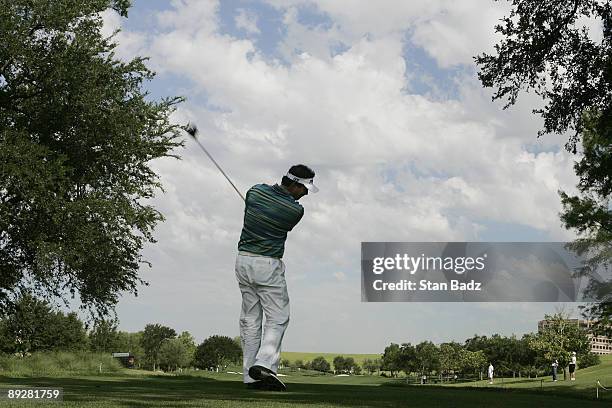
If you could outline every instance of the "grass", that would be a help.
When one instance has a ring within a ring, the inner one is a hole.
[[[76,352],[40,352],[34,353],[26,358],[20,358],[12,356],[0,355],[0,375],[9,373],[12,377],[35,376],[58,376],[80,374],[80,375],[97,374],[101,372],[107,374],[119,373],[123,372],[123,368],[117,360],[107,353]]]
[[[340,377],[287,370],[285,379],[290,391],[283,393],[266,392],[247,390],[243,385],[241,375],[200,371],[187,375],[157,375],[140,371],[126,370],[111,376],[103,374],[91,375],[24,377],[0,376],[0,389],[18,386],[35,386],[60,387],[64,389],[64,400],[62,407],[245,407],[392,407],[399,406],[422,407],[526,407],[600,407],[609,406],[612,395],[604,396],[604,401],[594,401],[588,387],[596,377],[612,383],[612,356],[598,366],[577,371],[577,382],[545,383],[541,390],[539,382],[505,381],[503,387],[497,383],[493,386],[474,383],[472,387],[460,386],[408,386],[401,380],[394,380],[376,376],[362,376]],[[40,406],[35,402],[4,402],[0,403],[4,407],[17,407]]]

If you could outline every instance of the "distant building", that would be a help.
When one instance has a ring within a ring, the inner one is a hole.
[[[605,336],[593,336],[591,328],[595,322],[589,320],[575,319],[568,319],[567,321],[575,324],[581,328],[586,331],[590,341],[592,353],[601,355],[608,354],[612,354],[612,339]],[[538,332],[541,332],[545,328],[548,323],[545,319],[538,322]]]

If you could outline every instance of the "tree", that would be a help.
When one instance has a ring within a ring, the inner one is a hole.
[[[11,353],[18,353],[23,356],[36,351],[61,351],[82,350],[88,347],[87,335],[82,321],[80,321],[75,313],[66,314],[54,310],[49,303],[26,293],[20,297],[9,315],[2,321],[3,337],[3,351]]]
[[[400,370],[402,369],[400,357],[401,352],[398,344],[392,343],[384,349],[384,353],[381,360],[381,369],[387,371],[391,371],[391,376],[395,377]]]
[[[163,341],[159,351],[159,364],[167,371],[175,371],[179,368],[185,367],[191,362],[193,357],[190,353],[188,346],[184,340],[180,338],[171,338]]]
[[[181,366],[182,367],[188,365],[192,365],[194,360],[196,346],[194,337],[187,331],[184,331],[176,338],[180,341],[185,345],[187,355],[188,355],[189,359],[187,363]]]
[[[145,242],[155,242],[151,231],[164,217],[146,202],[161,185],[158,175],[149,167],[150,160],[171,155],[171,150],[182,145],[178,126],[170,122],[170,115],[181,98],[174,98],[152,101],[143,90],[143,83],[155,77],[140,57],[127,62],[115,59],[113,38],[102,38],[102,12],[111,6],[125,18],[129,5],[129,0],[62,0],[52,1],[0,0],[0,312],[14,304],[20,292],[32,286],[37,296],[48,298],[57,297],[67,302],[66,292],[73,297],[78,293],[83,308],[98,316],[107,315],[115,306],[121,293],[125,291],[137,294],[137,286],[143,282],[138,273],[141,264],[150,264],[140,255]]]
[[[242,348],[242,344],[241,337],[239,336],[235,336],[233,339],[238,346]]]
[[[609,2],[593,0],[576,0],[565,2],[546,0],[535,2],[527,0],[512,0],[513,7],[509,16],[503,18],[501,24],[495,26],[495,31],[502,35],[502,39],[495,47],[496,55],[481,54],[474,59],[480,67],[479,78],[483,86],[497,88],[492,100],[507,100],[504,109],[515,103],[521,90],[534,90],[546,103],[543,109],[533,110],[544,118],[544,128],[537,134],[556,133],[561,134],[569,130],[574,130],[566,146],[571,151],[576,151],[576,143],[584,128],[584,112],[597,111],[609,116],[612,105],[611,49],[612,41],[612,8]],[[603,40],[598,44],[589,37],[588,30],[580,25],[580,17],[591,17],[601,21]]]
[[[582,141],[583,157],[573,166],[580,180],[578,185],[579,195],[572,196],[560,191],[563,210],[561,217],[565,227],[577,231],[580,237],[568,247],[586,258],[586,264],[579,273],[592,279],[587,294],[593,295],[593,302],[583,310],[585,317],[599,321],[594,330],[612,335],[612,279],[601,279],[594,273],[596,268],[612,269],[612,213],[610,205],[610,195],[612,191],[612,125],[612,6],[609,1],[587,0],[574,0],[570,2],[514,0],[511,14],[494,28],[504,38],[495,46],[496,55],[483,54],[474,58],[480,67],[479,77],[483,86],[497,88],[492,100],[507,99],[504,109],[515,103],[520,91],[533,89],[545,102],[544,108],[536,110],[544,119],[544,127],[538,134],[572,132],[566,145],[567,150],[576,153],[578,141]],[[602,40],[598,43],[590,38],[588,29],[580,26],[581,17],[591,17],[601,22]]]
[[[523,335],[521,339],[518,342],[517,349],[518,358],[517,358],[519,369],[519,377],[521,374],[521,372],[527,371],[529,376],[535,369],[535,364],[537,356],[534,350],[530,346],[530,340],[535,334],[529,333]]]
[[[342,373],[345,367],[345,360],[343,356],[338,356],[334,357],[333,362],[334,372],[340,374],[338,373]]]
[[[472,352],[483,351],[486,362],[494,362],[495,370],[500,374],[504,372],[512,372],[513,376],[522,371],[527,370],[531,371],[535,362],[535,355],[530,348],[525,336],[519,340],[515,336],[507,337],[496,334],[490,337],[477,335],[465,341],[465,348]]]
[[[417,370],[417,361],[415,347],[408,343],[403,343],[400,349],[400,352],[398,364],[407,376],[412,372]]]
[[[69,351],[84,350],[89,348],[87,333],[83,323],[74,311],[66,314],[57,311],[51,314],[50,318],[47,322],[51,330],[49,332],[49,344],[53,345],[48,349],[57,350]]]
[[[362,364],[363,368],[371,375],[380,369],[380,359],[364,359],[364,360]]]
[[[421,375],[429,375],[433,371],[439,370],[440,363],[439,360],[439,350],[431,341],[425,341],[420,343],[415,346],[415,350],[416,364]]]
[[[560,191],[563,207],[561,219],[567,229],[575,229],[580,236],[568,247],[586,260],[576,275],[586,277],[589,281],[585,294],[596,301],[581,307],[584,316],[594,322],[592,329],[595,335],[601,334],[612,337],[612,279],[605,279],[606,274],[602,273],[606,269],[608,278],[612,269],[612,204],[610,197],[612,190],[612,132],[612,117],[601,118],[599,114],[586,114],[585,129],[582,135],[583,158],[574,165],[575,172],[579,177],[578,189],[581,195],[570,195]]]
[[[460,371],[462,367],[461,360],[461,356],[463,348],[461,345],[455,342],[451,342],[447,343],[442,343],[439,348],[439,354],[440,368],[442,372],[447,374],[451,372],[455,373]]]
[[[96,321],[92,330],[89,334],[89,338],[90,350],[96,352],[120,352],[119,341],[119,335],[117,331],[117,324],[115,321],[101,320]]]
[[[316,371],[322,372],[325,373],[330,371],[331,369],[329,362],[323,357],[322,356],[318,356],[311,361],[310,365],[310,369]]]
[[[344,360],[344,372],[348,374],[352,373],[356,366],[357,367],[358,367],[358,363],[357,365],[353,357],[346,357]]]
[[[572,352],[576,352],[578,357],[582,356],[590,351],[590,342],[586,332],[580,328],[576,321],[569,320],[568,316],[562,313],[557,313],[553,315],[545,315],[545,323],[542,329],[537,335],[530,338],[530,346],[535,352],[537,356],[537,363],[542,366],[548,368],[552,361],[558,360],[560,367],[564,367],[564,377],[565,375],[565,367],[569,364]]]
[[[482,350],[476,351],[470,351],[463,348],[460,351],[460,366],[459,370],[463,373],[477,373],[486,367],[487,361],[485,354]]]
[[[284,368],[289,368],[291,365],[291,363],[289,359],[282,359],[281,363],[281,367]]]
[[[0,353],[8,353],[13,352],[14,346],[14,338],[9,332],[8,324],[6,320],[0,318]]]
[[[242,350],[232,338],[226,336],[214,335],[204,340],[197,348],[195,354],[195,366],[204,369],[223,367],[231,363],[236,364],[240,363],[242,356]]]
[[[521,345],[514,335],[510,337],[501,336],[497,334],[491,337],[491,345],[495,354],[486,356],[489,361],[495,361],[496,369],[500,375],[503,372],[512,372],[513,378],[520,369],[521,355]]]
[[[341,373],[350,374],[355,366],[356,365],[354,359],[351,357],[336,356],[333,360],[333,364],[335,373]]]
[[[537,333],[527,333],[520,339],[521,345],[521,359],[522,369],[527,371],[529,378],[532,374],[537,375],[538,372],[537,361],[538,360],[537,353],[531,346],[534,340],[537,336]]]
[[[154,372],[159,362],[159,353],[163,342],[167,339],[174,338],[176,334],[175,330],[171,328],[158,324],[146,324],[142,337],[141,342],[145,355],[146,360],[151,364]]]
[[[489,342],[487,336],[474,335],[473,337],[466,340],[465,343],[465,348],[470,351],[487,350],[489,347]],[[485,353],[488,360],[491,360],[489,353]]]

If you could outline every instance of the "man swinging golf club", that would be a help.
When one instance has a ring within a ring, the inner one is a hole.
[[[239,323],[243,355],[243,365],[244,381],[249,388],[282,391],[286,390],[285,384],[278,378],[277,373],[282,340],[289,321],[289,300],[285,278],[285,266],[282,260],[287,233],[292,230],[301,219],[305,209],[298,203],[299,199],[310,192],[316,193],[319,189],[312,184],[315,173],[305,165],[300,164],[291,167],[279,185],[257,184],[247,192],[245,202],[244,224],[238,245],[238,253],[235,270],[242,296],[242,305]],[[265,315],[265,323],[262,330],[263,315]]]

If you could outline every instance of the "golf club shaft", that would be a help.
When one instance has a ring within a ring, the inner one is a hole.
[[[237,188],[231,180],[215,160],[206,149],[195,136],[194,138],[193,138],[200,147],[209,158],[215,165],[222,174],[231,185],[243,201],[245,201],[244,197]]]

